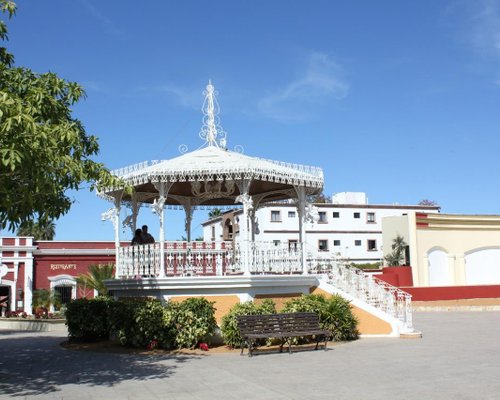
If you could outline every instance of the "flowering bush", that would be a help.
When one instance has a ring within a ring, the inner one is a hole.
[[[209,347],[207,343],[199,343],[199,349],[203,351],[208,351],[209,349]]]
[[[5,317],[8,318],[27,318],[27,313],[19,310],[17,311],[6,311],[5,313]]]
[[[189,298],[179,303],[170,302],[167,306],[167,315],[174,325],[176,330],[175,343],[178,348],[195,348],[199,342],[207,340],[209,336],[213,335],[217,326],[214,314],[215,314],[214,303],[210,302],[204,298]]]
[[[120,342],[123,345],[142,348],[148,347],[154,339],[158,348],[168,349],[173,348],[176,332],[172,322],[168,316],[166,309],[159,300],[155,299],[141,298],[131,298],[113,302],[110,307],[109,312],[110,331]]]
[[[147,350],[153,350],[157,348],[158,346],[158,341],[155,339],[153,339],[147,346]]]

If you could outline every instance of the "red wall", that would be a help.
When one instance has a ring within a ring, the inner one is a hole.
[[[382,274],[374,275],[379,279],[383,280],[391,285],[398,287],[403,286],[413,286],[412,272],[412,268],[409,266],[400,266],[396,267],[384,267],[382,270]]]
[[[41,241],[36,243],[39,249],[34,258],[34,289],[50,289],[50,282],[48,278],[60,275],[69,275],[75,277],[81,274],[87,273],[89,265],[94,264],[100,264],[115,263],[114,242],[73,242],[51,241]],[[69,249],[68,254],[50,254],[55,249],[60,250]],[[102,251],[104,249],[110,249],[109,254],[92,254],[92,250]],[[82,250],[80,253],[74,250]],[[78,297],[82,296],[79,292]]]
[[[413,301],[427,301],[450,300],[482,298],[500,298],[500,285],[482,285],[478,286],[465,286],[443,287],[401,287],[401,289],[411,294]]]

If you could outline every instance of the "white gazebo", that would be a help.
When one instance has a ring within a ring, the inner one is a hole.
[[[151,276],[159,278],[180,275],[224,275],[232,273],[250,274],[258,272],[252,267],[257,264],[267,271],[285,273],[300,272],[307,275],[305,243],[305,221],[315,218],[315,209],[307,202],[308,196],[321,192],[323,187],[323,172],[321,168],[274,161],[245,155],[240,152],[228,150],[226,136],[219,123],[219,109],[213,84],[209,83],[206,87],[204,104],[202,108],[204,115],[200,136],[204,143],[199,149],[169,160],[139,163],[112,172],[133,188],[132,194],[121,188],[109,188],[99,195],[113,202],[114,207],[103,214],[103,219],[111,219],[115,230],[117,277]],[[300,245],[292,249],[282,248],[254,242],[252,232],[255,225],[255,210],[263,204],[288,199],[296,204],[299,218]],[[191,242],[191,215],[197,207],[242,206],[243,211],[242,218],[238,223],[240,238],[239,242]],[[123,222],[135,232],[138,213],[142,205],[149,205],[158,216],[160,224],[159,241],[154,244],[135,246],[121,246],[119,237],[121,208],[125,206],[131,211]],[[185,210],[185,225],[187,242],[168,242],[164,240],[167,227],[164,211],[165,206],[177,206]],[[265,267],[266,260],[269,260],[269,266]]]
[[[112,172],[134,189],[130,192],[121,187],[109,188],[98,194],[113,203],[113,207],[101,215],[105,219],[111,220],[114,224],[116,251],[116,278],[106,281],[106,286],[117,297],[153,296],[165,300],[178,296],[206,296],[218,303],[222,311],[231,303],[247,301],[263,296],[297,296],[317,289],[332,294],[341,293],[357,306],[391,324],[391,335],[403,329],[411,329],[411,296],[356,269],[343,266],[328,252],[319,253],[306,250],[306,222],[317,220],[318,212],[308,201],[309,196],[319,193],[323,190],[323,171],[319,168],[263,159],[228,150],[225,132],[221,128],[218,117],[219,110],[213,85],[209,83],[206,87],[203,124],[200,134],[203,144],[199,149],[169,160],[148,162],[131,166]],[[266,203],[287,200],[296,204],[299,220],[300,243],[296,246],[276,246],[272,243],[254,242],[255,211]],[[232,228],[240,235],[239,240],[202,242],[191,240],[190,228],[193,211],[197,208],[218,207],[242,207],[242,213]],[[122,223],[135,231],[139,211],[143,205],[150,206],[160,221],[159,242],[134,246],[121,244],[119,234]],[[185,211],[186,241],[165,242],[165,207],[178,207]],[[126,208],[130,211],[122,222],[120,217],[122,208]]]

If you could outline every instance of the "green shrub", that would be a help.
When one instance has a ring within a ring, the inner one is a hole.
[[[338,295],[334,295],[328,298],[321,295],[310,294],[291,300],[285,304],[282,312],[316,312],[319,316],[321,327],[330,331],[332,335],[332,339],[337,341],[354,340],[358,338],[359,334],[357,327],[357,321],[355,317],[352,313],[350,302]]]
[[[136,299],[123,299],[115,303],[110,309],[110,327],[111,331],[117,338],[121,344],[136,347],[146,347],[154,340],[156,339],[158,347],[169,349],[173,347],[175,335],[175,328],[169,314],[158,299],[138,298]]]
[[[370,269],[381,269],[381,264],[380,262],[376,262],[374,263],[353,263],[349,264],[350,267],[354,268],[363,269],[361,270]]]
[[[171,302],[168,304],[166,313],[169,320],[173,322],[176,334],[175,339],[175,343],[178,348],[194,348],[200,342],[208,341],[209,337],[213,335],[217,326],[215,318],[215,309],[212,302],[210,302],[204,298],[189,298],[179,303]]]
[[[89,299],[84,298],[71,301],[68,305],[65,313],[66,317],[66,322],[70,339],[81,341],[95,341],[109,338],[109,326],[108,311],[111,304],[115,302],[113,299],[98,297],[99,298]]]
[[[334,295],[326,300],[326,306],[322,315],[320,315],[320,320],[322,323],[324,328],[329,330],[332,334],[332,340],[341,341],[356,340],[359,336],[359,332],[357,329],[358,322],[356,318],[353,314],[350,302],[339,295]]]
[[[221,331],[224,342],[228,347],[239,347],[242,345],[243,341],[237,325],[237,316],[246,315],[259,315],[276,313],[276,307],[274,302],[270,299],[265,299],[260,306],[253,302],[240,303],[232,307],[228,314],[227,314],[222,318]]]

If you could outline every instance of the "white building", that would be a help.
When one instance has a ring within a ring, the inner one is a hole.
[[[306,227],[306,245],[309,250],[334,253],[355,263],[371,263],[380,262],[383,256],[382,245],[382,218],[392,216],[402,216],[411,211],[434,213],[439,212],[439,206],[401,205],[370,205],[365,193],[355,192],[345,192],[334,195],[331,203],[315,203],[317,214],[314,222],[307,222]],[[292,203],[275,203],[258,209],[255,213],[255,224],[253,232],[256,241],[265,242],[272,242],[277,246],[283,245],[293,247],[299,243],[299,223],[296,205]],[[205,241],[218,241],[239,240],[239,220],[242,210],[231,210],[203,223],[203,233]]]

